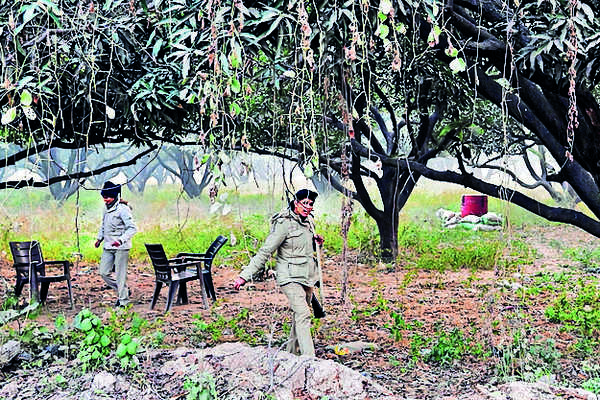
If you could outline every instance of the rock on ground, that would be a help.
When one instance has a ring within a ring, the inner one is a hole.
[[[255,399],[259,393],[274,395],[277,399],[290,400],[298,398],[309,399],[319,399],[326,396],[331,400],[340,399],[374,399],[389,400],[400,399],[387,389],[355,371],[335,362],[311,357],[296,356],[286,352],[262,347],[252,347],[239,343],[225,343],[210,349],[199,350],[195,349],[180,349],[178,355],[171,360],[164,363],[159,372],[164,377],[188,376],[208,371],[213,376],[218,376],[217,384],[224,387],[219,392],[227,393],[227,399]]]
[[[598,396],[584,390],[554,386],[545,382],[528,383],[522,382],[513,382],[495,386],[477,385],[468,393],[458,393],[454,396],[438,397],[434,395],[413,399],[400,393],[393,393],[379,384],[351,369],[333,361],[293,355],[273,348],[253,347],[240,343],[225,343],[208,349],[180,348],[173,350],[153,350],[143,354],[141,368],[132,374],[99,371],[85,374],[77,361],[54,364],[44,368],[21,370],[0,384],[0,400],[36,400],[42,398],[52,400],[93,400],[106,399],[141,400],[182,399],[186,397],[190,387],[209,388],[211,381],[219,400],[323,400],[422,400],[426,399],[445,400],[600,400]]]
[[[0,347],[0,368],[4,367],[7,364],[11,362],[13,358],[17,356],[20,351],[21,347],[19,341],[11,340],[6,343]]]
[[[103,371],[93,374],[84,374],[76,361],[64,365],[25,371],[0,384],[0,399],[23,400],[45,398],[54,400],[73,399],[93,400],[111,398],[145,400],[179,398],[187,392],[183,383],[202,386],[206,381],[206,376],[212,377],[219,399],[233,400],[238,399],[269,399],[286,400],[303,399],[308,400],[326,398],[330,400],[392,400],[401,399],[387,389],[357,372],[336,362],[309,357],[297,356],[273,348],[253,347],[240,343],[225,343],[212,348],[202,349],[179,348],[174,350],[154,350],[146,354],[135,379],[123,374],[114,374]],[[67,382],[61,385],[56,378],[57,374],[65,377]],[[140,373],[146,376],[140,380]]]

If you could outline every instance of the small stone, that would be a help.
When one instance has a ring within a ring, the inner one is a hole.
[[[94,378],[91,388],[94,391],[101,391],[106,393],[110,393],[114,391],[116,380],[115,376],[105,371],[100,371]]]

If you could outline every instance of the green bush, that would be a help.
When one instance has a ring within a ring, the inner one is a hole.
[[[139,367],[139,360],[137,355],[140,350],[140,330],[143,324],[142,319],[133,314],[133,322],[130,329],[124,331],[122,322],[128,318],[117,317],[115,312],[111,319],[113,323],[104,324],[101,319],[88,309],[84,309],[77,314],[74,321],[75,333],[75,341],[80,342],[79,352],[76,357],[81,361],[83,372],[100,368],[111,364],[111,357],[113,353],[117,363],[123,369],[132,369]]]
[[[188,391],[186,398],[186,400],[218,400],[218,394],[216,390],[216,385],[214,377],[208,373],[204,373],[195,375],[186,379],[184,383],[183,388]]]
[[[555,373],[560,370],[560,366],[559,361],[562,355],[556,348],[555,340],[549,339],[544,339],[539,337],[531,338],[525,333],[521,331],[516,331],[513,335],[512,342],[497,348],[498,361],[496,365],[496,371],[502,380],[510,381],[515,379],[520,379],[530,382],[537,381],[540,377]]]
[[[436,337],[432,340],[432,345],[424,355],[424,359],[429,362],[433,362],[443,365],[451,365],[455,360],[459,360],[468,355],[479,356],[483,354],[483,349],[481,344],[475,342],[464,334],[460,329],[455,328],[450,331],[439,330]]]
[[[600,292],[596,283],[585,283],[580,279],[578,286],[562,293],[545,311],[545,315],[550,322],[561,323],[566,330],[574,330],[585,337],[592,338],[596,337],[600,332]]]

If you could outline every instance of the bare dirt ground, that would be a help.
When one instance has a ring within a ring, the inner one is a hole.
[[[523,329],[554,338],[560,351],[566,349],[573,339],[544,317],[544,310],[553,298],[543,294],[525,306],[519,301],[516,289],[541,271],[559,271],[575,263],[564,258],[560,248],[589,247],[596,241],[593,237],[575,228],[560,226],[513,232],[513,237],[520,237],[538,251],[534,263],[507,272],[491,265],[489,270],[476,272],[465,270],[438,272],[416,271],[399,266],[393,270],[385,265],[369,265],[360,263],[361,256],[353,254],[345,264],[339,255],[324,255],[324,292],[327,317],[319,322],[315,338],[318,357],[336,360],[368,376],[397,393],[414,398],[460,398],[466,393],[471,393],[476,384],[495,381],[497,359],[493,355],[483,358],[471,357],[444,367],[411,360],[409,336],[412,332],[407,328],[400,341],[395,341],[390,334],[390,311],[402,312],[405,321],[420,321],[419,335],[434,337],[438,326],[450,329],[455,326],[466,332],[472,332],[478,342],[494,348],[510,339],[514,329]],[[239,292],[234,291],[231,284],[239,272],[229,267],[220,253],[212,270],[218,299],[209,310],[203,309],[199,294],[199,285],[193,281],[187,286],[191,304],[174,306],[169,314],[163,314],[167,292],[164,288],[156,308],[148,310],[154,286],[153,272],[147,261],[129,265],[129,285],[132,291],[132,310],[150,321],[162,320],[161,330],[166,334],[165,344],[169,346],[212,346],[211,338],[198,334],[195,323],[200,318],[208,322],[213,321],[220,315],[226,318],[233,318],[244,308],[249,310],[249,318],[239,322],[249,334],[259,338],[258,344],[267,345],[269,333],[273,332],[273,345],[280,345],[285,338],[282,327],[290,321],[286,301],[272,279],[247,285]],[[48,304],[37,321],[49,325],[60,312],[70,321],[83,308],[88,308],[101,316],[115,301],[115,293],[107,288],[97,273],[97,266],[81,264],[73,270],[75,308],[70,311],[64,284],[52,284]],[[359,340],[375,343],[379,349],[342,355],[332,349],[337,344]],[[584,379],[577,364],[563,358],[560,381],[576,386]],[[0,298],[4,300],[6,291],[13,282],[14,273],[9,260],[5,257],[0,266]],[[340,294],[342,271],[346,265],[349,270],[349,300],[343,304]],[[230,329],[225,329],[219,341],[237,341]],[[515,317],[517,311],[524,311],[529,317]]]

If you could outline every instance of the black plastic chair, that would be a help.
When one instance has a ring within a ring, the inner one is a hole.
[[[162,244],[145,244],[148,253],[155,271],[155,288],[150,307],[150,309],[154,309],[163,284],[167,285],[169,288],[165,312],[169,312],[176,292],[178,295],[177,300],[177,304],[188,304],[187,287],[187,281],[199,280],[201,286],[202,300],[205,309],[208,307],[208,302],[204,282],[202,278],[202,262],[199,260],[186,260],[180,256],[172,259],[168,259],[163,248]]]
[[[66,281],[69,296],[70,306],[73,309],[73,300],[70,271],[71,263],[65,260],[55,261],[48,261],[44,260],[40,244],[36,241],[26,241],[22,242],[9,242],[10,249],[13,257],[16,273],[15,296],[20,296],[23,288],[26,283],[30,284],[32,298],[39,300],[42,304],[46,302],[49,287],[50,283],[57,282]],[[47,274],[47,267],[58,265],[62,266],[62,274]],[[37,287],[41,285],[41,290]]]
[[[216,295],[213,282],[211,269],[213,260],[218,252],[228,240],[228,238],[220,234],[209,247],[205,253],[196,253],[182,252],[177,254],[177,257],[181,257],[187,260],[203,261],[204,267],[202,273],[204,282],[208,295],[213,299],[211,300],[216,301]]]

